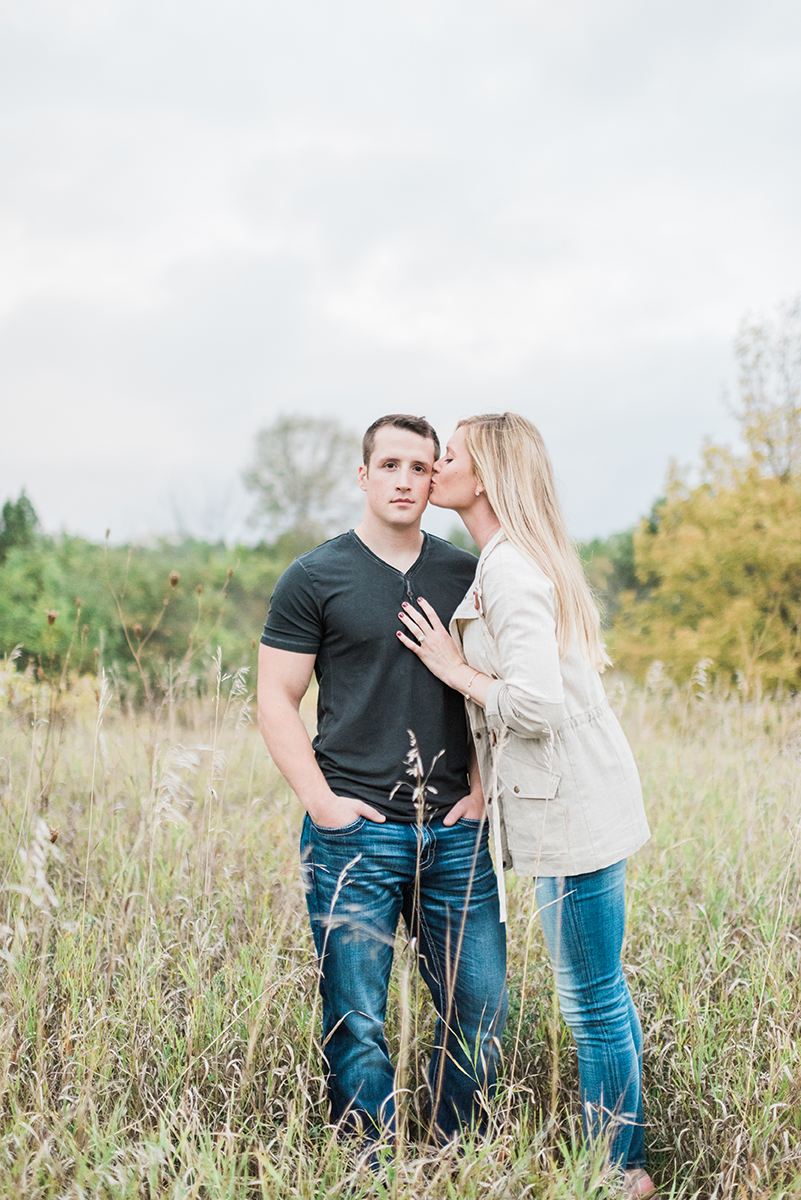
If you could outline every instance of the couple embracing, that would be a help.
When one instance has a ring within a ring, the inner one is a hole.
[[[635,763],[599,680],[605,662],[596,608],[564,526],[547,451],[536,428],[522,416],[506,412],[461,421],[442,456],[437,435],[426,419],[400,414],[381,417],[365,433],[359,483],[367,498],[362,524],[295,560],[276,585],[260,648],[259,725],[274,760],[307,810],[301,840],[303,878],[320,970],[325,1068],[332,1120],[371,1141],[394,1131],[394,1074],[383,1033],[395,932],[402,914],[438,1017],[429,1076],[432,1130],[441,1142],[484,1126],[493,1093],[507,1005],[504,866],[532,877],[562,1013],[577,1043],[585,1134],[608,1140],[610,1163],[630,1197],[653,1194],[645,1166],[641,1085],[642,1034],[621,966],[626,859],[649,837]],[[457,512],[481,552],[479,560],[419,528],[427,502]],[[298,712],[314,671],[319,685],[317,734],[312,744]],[[496,868],[488,852],[492,828]]]

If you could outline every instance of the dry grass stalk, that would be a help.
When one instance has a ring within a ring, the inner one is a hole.
[[[49,806],[46,822],[36,808],[36,770],[45,736],[40,713],[50,713],[50,683],[0,672],[0,748],[6,833],[0,940],[5,975],[0,1002],[0,1194],[40,1197],[273,1197],[290,1200],[329,1196],[565,1198],[586,1195],[601,1166],[581,1151],[574,1047],[562,1024],[553,1018],[551,973],[526,881],[510,879],[508,931],[511,1003],[500,1089],[490,1138],[449,1159],[417,1144],[414,1131],[426,1122],[422,1082],[434,1032],[430,1002],[417,994],[404,948],[399,954],[386,1033],[403,1066],[398,1082],[411,1113],[403,1154],[374,1179],[360,1172],[347,1146],[332,1139],[321,1094],[316,972],[296,859],[300,813],[244,716],[247,694],[212,661],[203,687],[176,689],[171,703],[137,716],[112,688],[101,710],[93,682],[75,681],[59,699],[63,730],[48,750]],[[666,1194],[748,1198],[801,1195],[801,874],[798,857],[801,786],[801,703],[740,691],[726,697],[698,679],[693,700],[654,671],[646,688],[617,692],[624,725],[640,762],[654,837],[631,865],[626,964],[645,1030],[646,1111],[652,1168]]]

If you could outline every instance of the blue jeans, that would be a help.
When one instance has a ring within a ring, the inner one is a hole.
[[[373,1137],[395,1128],[394,1072],[383,1033],[395,932],[401,914],[417,950],[419,969],[431,993],[438,1015],[429,1079],[433,1127],[440,1138],[448,1139],[465,1127],[484,1128],[486,1105],[494,1090],[500,1038],[507,1010],[505,927],[500,924],[496,880],[488,848],[486,824],[463,819],[446,828],[440,818],[421,826],[358,819],[340,830],[318,827],[306,816],[301,839],[301,857],[310,918],[320,966],[325,1070],[332,1118]]]
[[[581,875],[536,880],[536,897],[554,971],[561,1011],[577,1042],[584,1127],[587,1138],[610,1137],[610,1161],[622,1168],[645,1167],[642,1092],[642,1031],[622,969],[621,953],[625,922],[625,859],[604,869]]]

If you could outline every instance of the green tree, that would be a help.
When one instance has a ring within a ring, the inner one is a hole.
[[[801,686],[801,489],[796,481],[765,475],[755,465],[728,475],[725,484],[711,480],[688,490],[677,477],[671,482],[658,530],[651,532],[645,521],[633,538],[639,579],[658,580],[644,595],[626,591],[615,625],[615,656],[618,666],[643,678],[651,661],[660,659],[674,678],[686,681],[701,658],[712,658],[716,674],[773,687],[783,684],[795,688]]]
[[[30,545],[39,524],[38,517],[32,504],[23,488],[17,501],[7,500],[3,506],[0,522],[0,566],[4,563],[10,550],[14,547]]]
[[[688,679],[700,658],[711,658],[715,673],[746,685],[801,688],[801,330],[800,303],[783,306],[775,320],[743,325],[735,347],[740,370],[740,404],[736,410],[746,451],[738,456],[727,447],[705,446],[699,483],[691,487],[687,472],[671,468],[665,499],[633,535],[637,588],[624,591],[613,637],[616,661],[624,669],[642,677],[653,659],[660,659],[676,679]]]
[[[0,572],[0,656],[21,645],[20,669],[30,664],[58,676],[66,665],[70,672],[94,672],[99,661],[122,682],[128,681],[133,696],[144,694],[144,682],[136,661],[137,655],[152,695],[157,693],[169,664],[200,664],[221,646],[226,670],[251,661],[267,612],[275,583],[296,552],[295,546],[228,547],[190,539],[175,544],[166,540],[147,546],[103,546],[67,534],[52,538],[39,534],[27,545],[12,547]]]
[[[257,498],[250,521],[264,530],[270,542],[290,531],[315,537],[318,541],[347,527],[359,508],[356,472],[360,459],[360,440],[336,420],[307,417],[280,416],[274,423],[257,434],[252,464],[242,473],[245,486]]]

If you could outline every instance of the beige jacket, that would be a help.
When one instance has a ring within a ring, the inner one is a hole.
[[[598,672],[587,663],[575,645],[560,661],[555,634],[555,590],[547,576],[498,532],[481,554],[474,583],[452,618],[449,629],[469,664],[494,678],[488,689],[485,709],[467,700],[468,714],[476,746],[483,789],[490,801],[496,856],[522,876],[558,876],[588,873],[612,864],[636,851],[650,837],[636,764],[619,723],[608,703]]]

